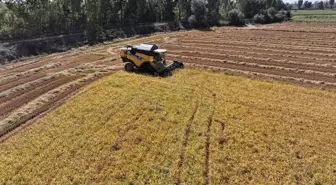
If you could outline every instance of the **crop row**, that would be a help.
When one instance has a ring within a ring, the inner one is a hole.
[[[327,60],[330,59],[329,61],[335,61],[335,59],[333,56],[336,54],[325,54],[317,52],[295,51],[283,49],[275,48],[277,49],[270,49],[261,47],[245,46],[234,45],[230,45],[222,44],[224,45],[210,44],[200,44],[184,43],[181,45],[186,46],[191,46],[191,47],[196,45],[198,47],[204,47],[221,49],[223,48],[227,49],[228,48],[244,50],[248,51],[263,52],[267,52],[281,54],[290,54],[296,56],[310,57],[326,58]],[[175,45],[179,46],[176,44],[175,44]]]
[[[259,65],[264,66],[262,65],[270,66],[268,67],[273,66],[272,68],[286,69],[286,70],[295,72],[300,73],[305,73],[319,75],[324,76],[335,77],[336,79],[336,75],[335,70],[330,69],[315,65],[300,65],[303,63],[295,62],[288,62],[285,60],[263,59],[265,58],[250,57],[242,55],[228,55],[224,54],[212,53],[193,51],[172,51],[171,54],[173,54],[194,57],[199,57],[203,58],[205,55],[207,59],[208,58],[218,60],[222,60],[233,63],[232,61],[237,61],[236,63],[243,62],[244,65],[248,65],[253,66]],[[309,63],[307,64],[311,64],[313,63]]]
[[[185,34],[186,37],[191,37],[191,38],[195,35],[201,35],[202,37],[206,37],[221,38],[226,39],[226,38],[235,40],[236,39],[267,39],[271,40],[282,41],[305,42],[324,43],[332,44],[335,39],[336,39],[334,35],[332,34],[328,35],[312,34],[308,35],[296,34],[292,35],[284,34],[283,35],[270,32],[264,32],[249,30],[244,30],[246,31],[242,30],[241,31],[237,30],[236,32],[222,32],[209,34],[200,32]]]
[[[276,49],[283,49],[288,50],[289,48],[293,51],[304,52],[310,51],[313,52],[317,52],[321,54],[324,54],[329,55],[335,57],[336,55],[336,54],[334,54],[335,49],[334,48],[320,47],[306,47],[296,46],[272,44],[268,42],[264,43],[258,42],[238,41],[217,41],[197,40],[193,39],[187,40],[188,39],[183,39],[179,42],[184,43],[204,44],[210,44],[223,45],[227,44],[228,45],[243,46],[258,47]],[[213,40],[217,40],[219,39],[215,39]]]
[[[268,73],[251,71],[247,70],[230,68],[226,67],[221,67],[214,65],[203,64],[199,63],[195,63],[191,61],[187,61],[185,66],[188,66],[192,68],[199,68],[212,71],[229,73],[232,74],[242,75],[250,77],[256,77],[273,80],[283,81],[296,83],[303,84],[308,84],[321,86],[322,85],[325,87],[330,87],[334,88],[336,87],[336,83],[331,82],[327,82],[319,80],[312,80],[301,78],[289,76],[273,74]]]
[[[316,78],[316,77],[320,78],[329,79],[330,81],[334,81],[336,76],[336,73],[323,72],[319,71],[308,70],[296,68],[283,67],[281,66],[268,65],[256,63],[241,61],[228,60],[224,59],[206,58],[198,56],[190,55],[179,55],[169,54],[168,56],[176,58],[176,57],[184,59],[192,59],[202,61],[206,61],[218,63],[223,64],[233,65],[248,66],[246,67],[260,68],[270,70],[281,70],[287,72],[302,74],[307,74],[305,75],[309,78]]]
[[[336,85],[334,81],[334,77],[310,75],[316,73],[316,71],[307,71],[303,70],[303,73],[297,72],[296,73],[296,69],[271,66],[255,64],[251,64],[245,65],[248,63],[242,62],[232,61],[213,59],[197,57],[191,57],[175,55],[169,55],[169,58],[173,60],[182,60],[186,63],[190,63],[192,67],[193,66],[204,68],[208,68],[219,69],[223,71],[234,72],[234,73],[243,74],[251,76],[257,76],[274,79],[290,81],[302,83],[302,82],[307,83],[318,85],[325,85],[335,87]]]
[[[311,41],[310,39],[306,40],[295,41],[291,39],[285,38],[287,39],[281,38],[279,38],[281,39],[269,37],[270,38],[261,37],[257,37],[253,36],[249,37],[235,37],[227,35],[215,36],[211,35],[209,36],[202,36],[202,40],[211,41],[215,41],[228,42],[233,41],[240,42],[266,44],[264,43],[269,44],[269,43],[286,46],[302,46],[306,48],[307,47],[319,49],[322,47],[323,48],[335,48],[336,46],[335,41],[336,43],[336,39],[333,40],[331,39],[326,40],[322,41]],[[187,37],[182,38],[185,39],[190,40],[195,39],[195,37],[191,36]]]
[[[283,55],[275,53],[257,52],[253,52],[243,50],[225,49],[208,48],[202,47],[183,46],[177,45],[170,45],[165,47],[174,52],[197,53],[202,53],[203,56],[212,55],[232,57],[239,58],[256,60],[255,62],[263,61],[266,62],[272,62],[276,65],[286,65],[290,66],[297,65],[311,67],[321,68],[321,70],[333,72],[336,66],[331,63],[325,63],[329,60],[331,62],[336,62],[336,60],[332,59],[314,58],[303,57],[294,55]]]

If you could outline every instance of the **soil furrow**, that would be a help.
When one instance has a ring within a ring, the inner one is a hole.
[[[250,43],[265,44],[273,44],[286,46],[291,47],[297,47],[297,46],[306,48],[307,47],[308,47],[312,49],[330,48],[328,49],[336,48],[336,39],[335,41],[327,42],[326,41],[322,42],[323,41],[317,42],[313,42],[309,39],[310,42],[306,41],[298,41],[288,40],[288,38],[284,39],[269,38],[261,37],[260,38],[256,37],[244,37],[246,38],[223,36],[224,37],[216,36],[206,36],[201,38],[203,39],[201,40],[212,41],[217,41],[228,43],[233,41],[238,42]],[[192,40],[191,41],[195,39],[195,37],[185,37],[182,39],[188,40]]]
[[[0,74],[0,75],[4,76],[2,75],[8,75],[15,74],[36,68],[40,68],[42,66],[53,63],[56,59],[52,60],[45,60],[39,61],[32,63],[31,63],[24,65],[19,66],[12,69],[8,69],[1,73]]]
[[[249,33],[251,32],[239,34],[235,33],[228,32],[224,34],[222,33],[215,33],[207,34],[201,33],[197,34],[198,37],[202,36],[201,37],[207,40],[207,39],[228,40],[234,40],[241,41],[245,40],[256,41],[262,41],[260,40],[268,41],[272,43],[275,41],[276,42],[280,42],[289,41],[284,43],[286,43],[290,42],[301,43],[320,44],[324,45],[325,44],[330,44],[334,46],[335,46],[335,44],[336,38],[331,36],[332,37],[321,37],[320,35],[316,34],[314,38],[314,36],[303,36],[295,35],[297,36],[285,35],[281,36],[281,35],[268,34],[267,32],[260,35],[260,33],[256,32],[255,34]],[[195,35],[191,34],[188,34],[182,38],[189,39],[194,39],[196,34]]]
[[[63,77],[41,87],[29,92],[15,98],[11,101],[0,105],[0,117],[2,118],[6,117],[4,116],[9,113],[19,107],[34,99],[42,94],[43,94],[57,87],[74,80],[80,77],[81,76],[73,76],[69,77]]]
[[[308,52],[306,51],[313,52],[317,52],[321,54],[325,54],[336,57],[335,50],[335,48],[330,48],[322,47],[324,48],[305,47],[286,45],[280,44],[282,45],[273,44],[269,43],[253,42],[241,41],[243,42],[235,41],[228,41],[224,42],[218,41],[196,40],[190,39],[192,40],[188,40],[184,39],[180,41],[183,45],[184,43],[201,44],[207,44],[226,45],[224,44],[235,46],[246,46],[250,47],[267,48],[283,50],[288,50],[290,47],[290,50],[298,52]]]
[[[187,67],[188,66],[194,68],[208,69],[208,70],[220,72],[224,72],[232,74],[242,75],[250,77],[257,77],[272,80],[284,81],[286,82],[306,84],[316,86],[320,86],[334,88],[336,87],[336,83],[332,82],[327,82],[316,80],[312,80],[301,78],[299,78],[288,76],[279,75],[262,72],[255,72],[247,70],[240,69],[236,69],[211,65],[207,65],[195,63],[191,61],[192,62],[185,62]]]
[[[191,63],[197,63],[199,64],[215,66],[229,68],[242,70],[254,72],[266,73],[284,76],[289,76],[297,78],[302,78],[306,79],[322,81],[327,82],[332,82],[332,83],[336,82],[336,78],[333,76],[324,75],[320,75],[318,76],[313,74],[321,74],[317,71],[308,71],[296,69],[272,66],[255,64],[243,62],[224,60],[213,59],[197,57],[193,57],[168,54],[170,55],[166,55],[172,60],[176,60]],[[334,74],[329,74],[332,75]]]
[[[197,46],[200,47],[215,48],[220,49],[225,48],[240,49],[244,49],[247,51],[252,51],[259,52],[257,51],[268,52],[272,52],[280,54],[289,55],[287,54],[297,55],[301,55],[307,57],[316,57],[321,58],[319,57],[325,58],[329,58],[333,60],[335,60],[334,54],[325,54],[313,52],[300,52],[289,50],[284,50],[286,49],[281,50],[277,49],[271,49],[260,47],[251,47],[243,46],[225,45],[207,44],[197,44]],[[195,46],[196,44],[188,43],[184,43],[181,45],[186,46]]]
[[[37,79],[42,78],[46,76],[46,74],[40,73],[36,74],[30,75],[23,77],[25,78],[16,79],[15,81],[7,82],[9,83],[4,83],[0,85],[0,92],[7,90],[20,85],[33,81]]]
[[[225,55],[245,57],[245,58],[252,57],[262,58],[264,60],[277,60],[289,63],[290,64],[294,64],[319,67],[324,68],[326,69],[324,70],[335,70],[332,68],[336,68],[336,59],[332,59],[316,58],[300,56],[288,55],[283,55],[275,53],[265,52],[259,52],[247,51],[243,49],[222,49],[199,47],[191,46],[169,45],[165,45],[165,48],[169,49],[169,53],[174,52],[188,52],[207,53],[217,55]],[[335,65],[330,64],[333,62],[335,63]]]
[[[289,70],[296,72],[302,73],[302,69],[303,70],[309,71],[309,73],[315,73],[316,75],[336,77],[336,65],[334,66],[322,65],[322,66],[315,63],[307,63],[290,61],[284,60],[286,59],[281,60],[277,60],[269,58],[269,59],[266,58],[252,57],[244,55],[232,55],[212,53],[194,51],[196,52],[190,51],[172,51],[171,50],[170,55],[178,55],[194,57],[201,57],[201,58],[205,56],[210,59],[229,60],[240,62],[246,62],[253,65],[258,64],[263,65],[274,66],[274,68]]]
[[[4,96],[0,97],[0,101],[1,101],[0,105],[6,102],[15,97],[17,97],[25,93],[27,93],[38,88],[45,86],[45,84],[48,84],[61,78],[63,76],[54,76],[56,77],[46,78],[46,80],[40,80],[42,81],[35,83],[30,84],[32,85],[27,85],[26,87],[17,89],[18,90],[14,90],[13,93],[11,93],[6,96]],[[43,76],[42,79],[44,78]],[[37,81],[39,81],[38,79]]]
[[[2,85],[10,83],[19,79],[31,77],[37,73],[44,73],[44,74],[61,72],[70,68],[74,68],[79,66],[83,64],[86,64],[94,62],[106,58],[104,57],[94,55],[96,56],[83,56],[75,58],[78,60],[67,60],[63,63],[59,63],[51,64],[56,66],[46,67],[42,67],[44,66],[34,69],[32,69],[29,71],[24,72],[14,75],[7,80],[0,82],[0,85]],[[38,76],[37,78],[33,78],[31,79],[32,81],[38,79]]]

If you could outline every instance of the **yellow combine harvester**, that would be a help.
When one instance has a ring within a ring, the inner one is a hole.
[[[122,60],[125,64],[125,71],[129,72],[133,72],[136,68],[146,72],[157,75],[164,76],[170,76],[175,69],[179,68],[183,68],[184,66],[182,62],[174,61],[171,65],[167,65],[165,57],[166,49],[159,49],[158,46],[151,44],[141,44],[137,46],[127,46],[121,49],[120,54]]]

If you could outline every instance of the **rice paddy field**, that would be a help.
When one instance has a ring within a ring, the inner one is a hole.
[[[164,79],[141,75],[120,72],[97,81],[85,88],[63,105],[24,130],[0,144],[0,183],[5,184],[288,184],[292,183],[303,184],[334,184],[336,164],[335,148],[336,144],[336,94],[316,89],[250,79],[205,71],[186,69],[177,72],[173,77]]]
[[[324,10],[298,10],[292,11],[292,16],[293,14],[292,20],[295,22],[336,22],[336,9],[326,9]]]
[[[336,93],[336,24],[332,22],[290,22],[286,23],[240,27],[221,27],[206,31],[196,30],[164,33],[107,43],[91,47],[84,47],[61,53],[24,59],[0,66],[0,184],[141,184],[321,184],[334,185],[336,181]],[[122,72],[123,66],[119,58],[119,48],[129,44],[154,43],[168,50],[167,61],[177,60],[184,62],[186,69],[176,71],[172,77],[164,78]]]

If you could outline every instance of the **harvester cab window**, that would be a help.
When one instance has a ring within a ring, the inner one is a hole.
[[[133,56],[134,55],[136,54],[136,49],[134,48],[132,48],[130,52]]]
[[[156,63],[157,62],[164,62],[165,60],[165,53],[163,52],[161,53],[155,53],[154,55]]]

